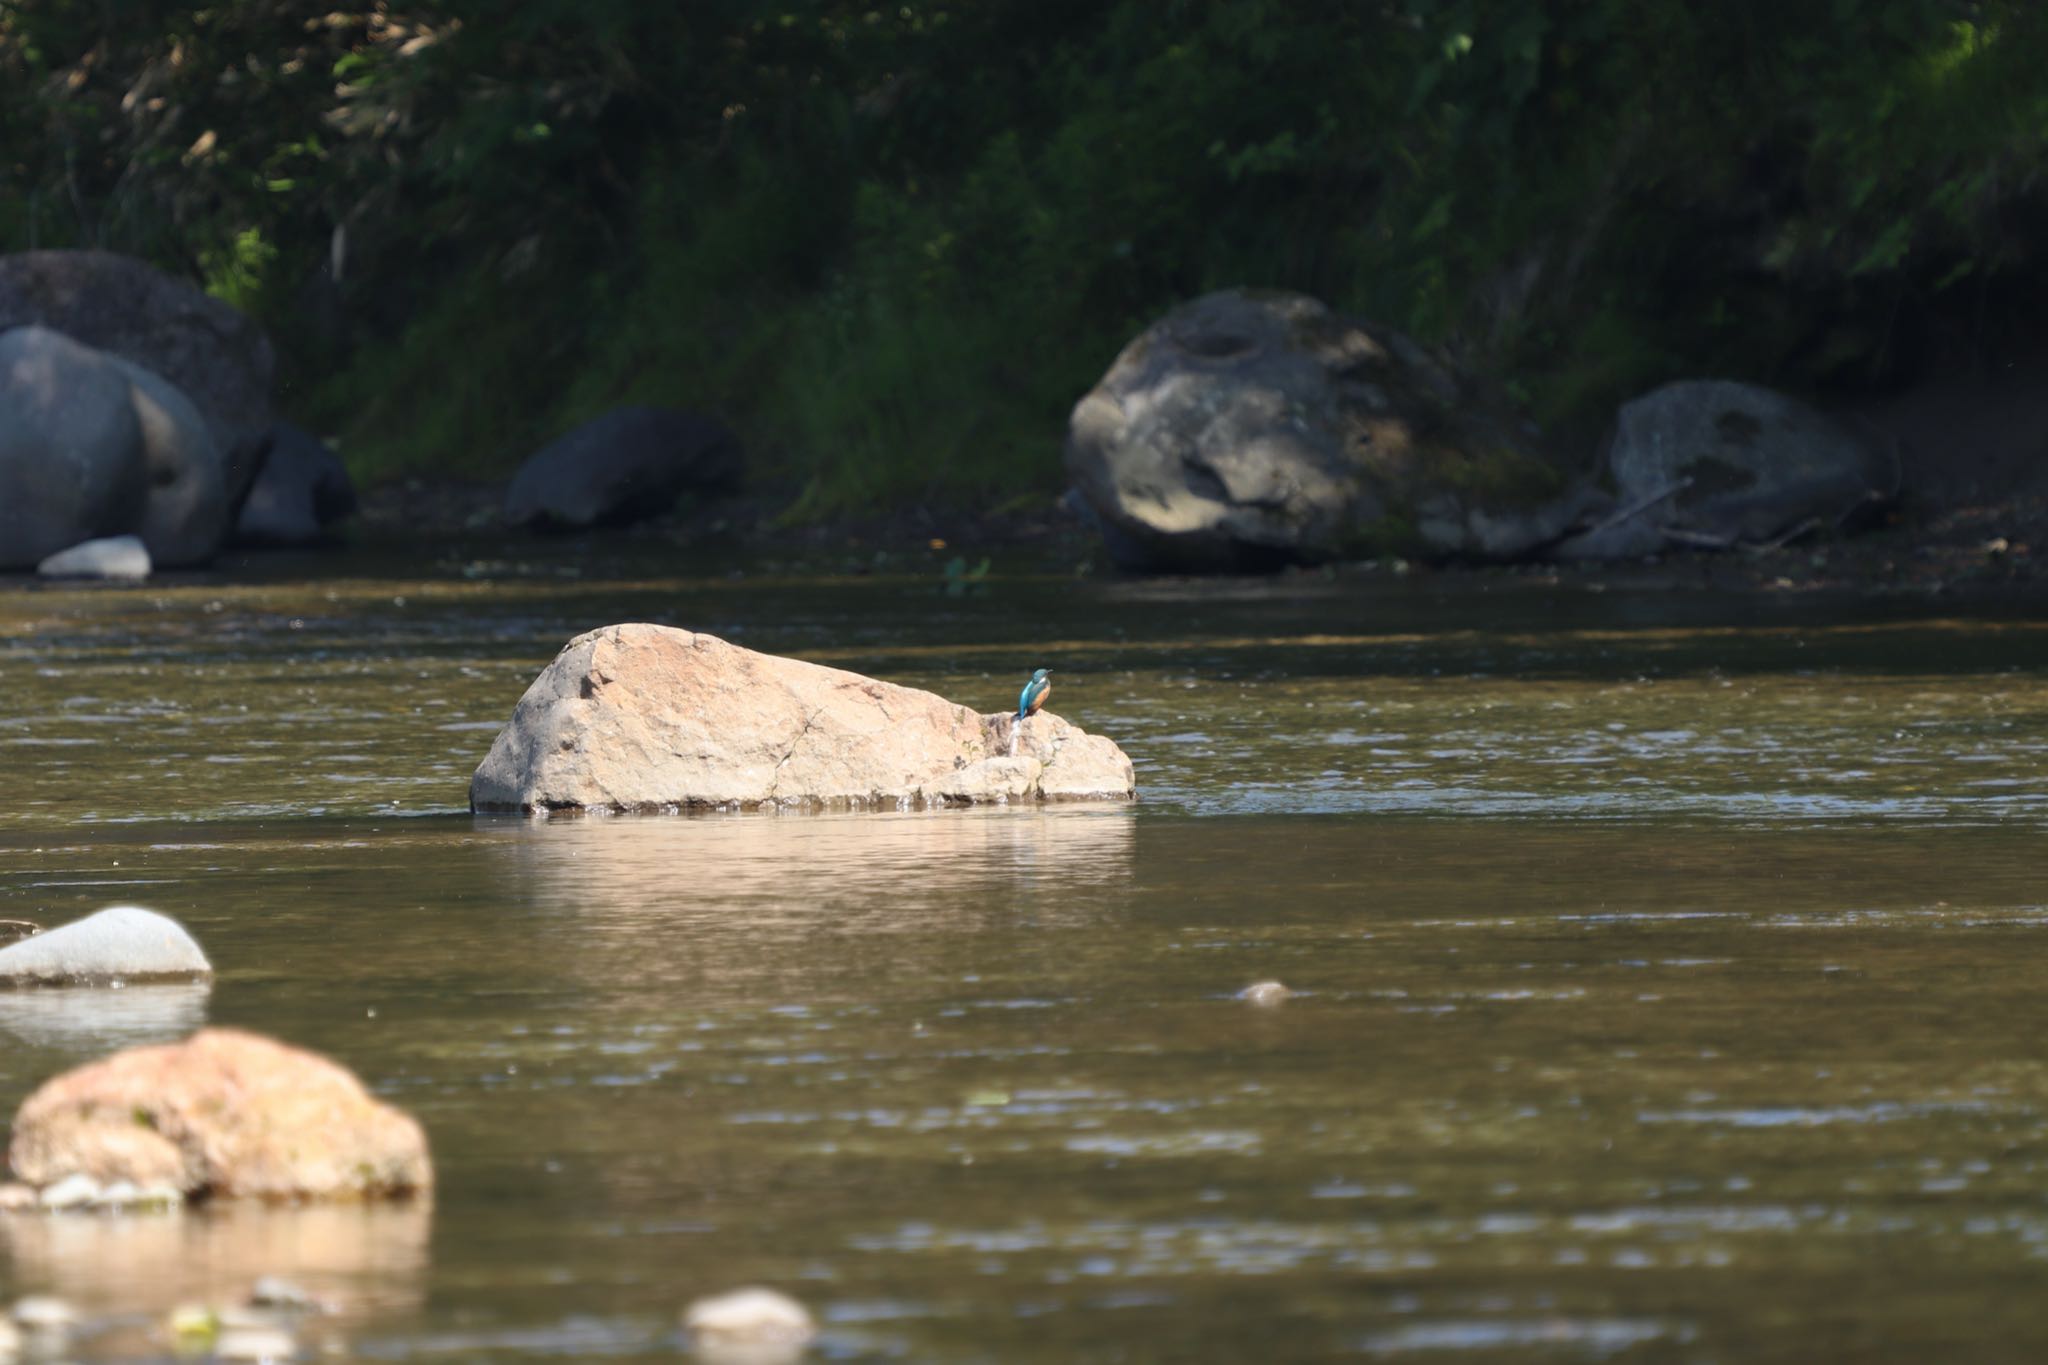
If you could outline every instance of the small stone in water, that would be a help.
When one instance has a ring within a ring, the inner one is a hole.
[[[82,1173],[75,1173],[43,1187],[37,1200],[43,1208],[55,1210],[83,1207],[99,1201],[102,1193],[98,1181]]]
[[[168,1329],[174,1339],[210,1339],[218,1332],[220,1325],[218,1318],[213,1309],[203,1304],[184,1304],[173,1308],[167,1320]]]
[[[712,1361],[746,1361],[766,1365],[795,1360],[802,1349],[817,1333],[811,1316],[800,1303],[776,1291],[754,1286],[699,1300],[687,1306],[683,1320],[700,1355]]]
[[[1240,1000],[1253,1005],[1263,1007],[1277,1006],[1293,996],[1294,992],[1276,979],[1256,983],[1237,993]]]
[[[17,1300],[10,1311],[13,1323],[28,1333],[43,1335],[55,1335],[69,1332],[78,1323],[78,1315],[75,1309],[63,1299],[46,1295],[32,1295]]]
[[[222,1331],[214,1347],[214,1354],[219,1360],[248,1361],[286,1361],[296,1358],[299,1353],[298,1342],[289,1331],[273,1327],[238,1327]]]
[[[256,1280],[246,1301],[253,1307],[305,1312],[318,1310],[323,1306],[307,1290],[282,1276],[266,1275]]]

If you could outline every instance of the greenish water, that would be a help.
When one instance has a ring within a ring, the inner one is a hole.
[[[1000,571],[975,595],[947,596],[937,572],[728,575],[558,551],[536,558],[274,560],[254,581],[184,581],[129,591],[0,589],[0,915],[58,922],[109,903],[140,902],[185,920],[220,968],[213,988],[0,996],[0,1114],[63,1066],[208,1021],[252,1027],[336,1056],[428,1127],[441,1181],[433,1206],[0,1220],[0,1296],[53,1290],[87,1312],[80,1359],[164,1358],[158,1320],[178,1300],[237,1298],[258,1273],[286,1273],[340,1307],[310,1336],[362,1360],[677,1360],[684,1301],[746,1282],[782,1286],[822,1319],[817,1358],[846,1360],[2029,1361],[2048,1355],[2048,993],[2043,993],[2048,629],[2034,613],[1908,600],[1647,596],[1480,577],[1124,583]],[[564,821],[472,820],[466,778],[526,683],[571,633],[627,619],[665,621],[1001,707],[1033,665],[1059,669],[1058,712],[1123,742],[1139,767],[1137,807]],[[1233,1000],[1239,987],[1277,976],[1302,994],[1273,1011]]]

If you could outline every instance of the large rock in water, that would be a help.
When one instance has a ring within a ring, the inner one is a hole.
[[[211,976],[212,968],[199,946],[176,920],[138,906],[116,906],[0,948],[0,985],[74,985],[199,979]]]
[[[26,1098],[14,1119],[9,1159],[16,1178],[41,1188],[78,1175],[104,1186],[123,1181],[146,1187],[169,1185],[188,1197],[359,1198],[412,1194],[430,1189],[433,1176],[423,1132],[412,1118],[370,1096],[351,1073],[329,1060],[251,1033],[213,1027],[179,1043],[131,1049],[55,1077]]]
[[[270,429],[270,399],[275,363],[269,340],[253,321],[194,286],[130,257],[98,250],[44,250],[0,255],[0,330],[33,324],[50,327],[88,346],[120,356],[165,379],[189,398],[209,427],[223,458],[223,475],[229,506],[238,503],[257,471]]]
[[[1558,557],[1596,559],[1637,556],[1672,546],[1712,547],[1765,542],[1813,520],[1832,528],[1869,503],[1895,496],[1898,470],[1850,430],[1814,409],[1772,390],[1734,381],[1696,380],[1670,383],[1622,406],[1607,454],[1607,472],[1616,490],[1617,512],[1604,523],[1559,545]]]
[[[930,693],[827,667],[751,651],[705,634],[648,624],[624,624],[589,632],[570,641],[528,689],[471,780],[470,804],[477,812],[639,811],[770,806],[874,806],[1075,799],[1129,799],[1135,794],[1132,765],[1116,744],[1043,712],[1019,724],[1007,713],[982,715]]]
[[[571,529],[628,523],[666,512],[685,489],[723,490],[737,480],[742,451],[736,434],[712,418],[649,406],[626,406],[609,411],[551,441],[522,465],[508,489],[504,514],[508,524],[546,529]]]
[[[1263,568],[1389,552],[1513,559],[1563,536],[1592,497],[1566,496],[1564,475],[1538,450],[1533,431],[1416,343],[1391,328],[1344,316],[1301,294],[1237,290],[1208,295],[1173,311],[1131,342],[1072,414],[1066,454],[1068,473],[1102,524],[1110,553],[1126,567],[1156,569]]]

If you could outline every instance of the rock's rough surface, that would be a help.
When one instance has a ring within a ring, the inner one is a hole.
[[[108,357],[48,327],[20,327],[0,332],[0,568],[28,568],[73,544],[134,531],[141,522],[147,498],[144,450],[129,377]]]
[[[190,980],[211,976],[212,968],[200,947],[177,921],[141,907],[117,905],[0,949],[0,985],[87,984],[111,981]]]
[[[128,256],[97,250],[46,250],[0,255],[0,330],[34,323],[53,328],[90,347],[118,355],[160,376],[188,397],[206,421],[221,452],[228,505],[236,504],[254,474],[269,428],[274,358],[270,343],[256,323],[195,287]]]
[[[1135,793],[1131,762],[1114,743],[1043,711],[1020,725],[1007,712],[984,716],[933,694],[822,666],[742,649],[710,635],[645,624],[608,626],[573,639],[531,685],[473,777],[469,798],[474,811],[639,810],[776,805],[900,805],[1009,800],[1128,799]]]
[[[139,582],[149,578],[153,567],[147,548],[137,536],[123,535],[88,540],[51,555],[38,562],[36,569],[39,576],[54,579],[90,579],[112,581]]]
[[[43,1189],[78,1174],[105,1185],[124,1180],[142,1187],[169,1185],[188,1197],[329,1198],[357,1199],[428,1191],[433,1181],[424,1135],[415,1120],[369,1095],[354,1075],[325,1058],[240,1030],[212,1028],[179,1043],[132,1049],[55,1077],[26,1098],[15,1117],[9,1159],[16,1178]]]
[[[738,479],[741,457],[740,441],[725,425],[704,416],[655,407],[631,406],[614,409],[557,438],[528,459],[517,472],[507,492],[504,515],[509,525],[559,529],[622,524],[664,513],[686,489],[722,490]]]
[[[1798,401],[1759,386],[1729,381],[1697,380],[1668,384],[1622,406],[1606,460],[1621,515],[1557,548],[1560,557],[1597,559],[1642,555],[1673,545],[1703,547],[1765,542],[1812,518],[1831,527],[1872,498],[1886,499],[1896,492],[1897,470],[1845,427]]]
[[[275,424],[268,453],[240,511],[232,537],[237,543],[264,546],[295,546],[317,542],[327,527],[357,510],[357,494],[343,461],[322,440],[294,424],[282,421]]]
[[[1204,296],[1170,313],[1129,344],[1071,415],[1066,457],[1069,474],[1103,529],[1107,548],[1126,567],[1157,569],[1257,568],[1390,551],[1512,559],[1558,538],[1578,520],[1592,495],[1565,495],[1565,478],[1538,450],[1533,433],[1439,359],[1392,328],[1337,314],[1312,298],[1288,293],[1234,290]]]

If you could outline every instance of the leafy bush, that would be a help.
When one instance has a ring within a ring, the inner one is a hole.
[[[924,501],[987,503],[1056,487],[1065,413],[1135,330],[1188,295],[1235,283],[1302,289],[1452,348],[1566,431],[1589,430],[1628,392],[1679,373],[1724,373],[1800,388],[1897,382],[1944,329],[1986,348],[2037,328],[2048,129],[2048,14],[2025,0],[1836,0],[1816,6],[1681,0],[1016,0],[915,0],[885,8],[823,0],[708,0],[668,7],[604,0],[317,7],[274,0],[112,6],[24,0],[0,10],[0,225],[6,246],[105,244],[196,275],[273,326],[286,359],[285,405],[345,436],[359,472],[492,473],[567,423],[623,400],[663,401],[716,410],[740,426],[801,514]]]

